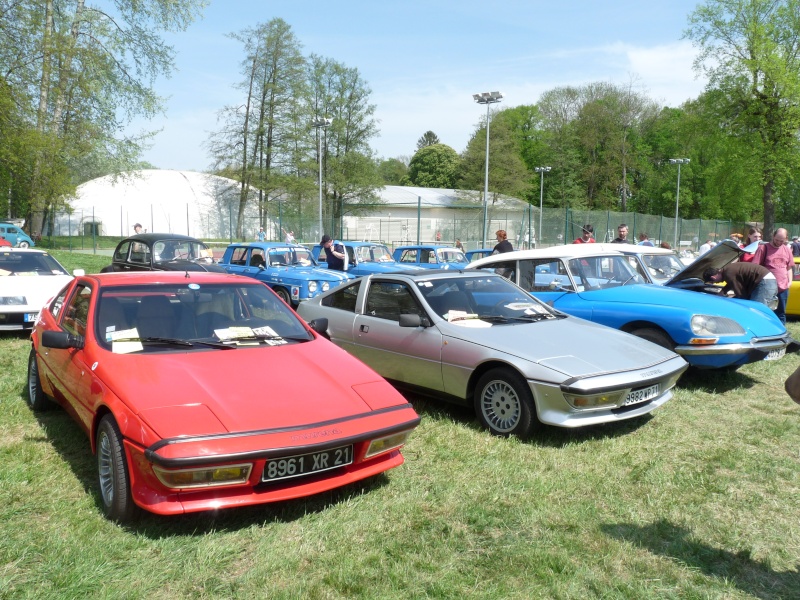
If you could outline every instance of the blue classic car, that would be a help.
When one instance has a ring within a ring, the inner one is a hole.
[[[318,265],[307,248],[299,245],[276,242],[247,242],[230,244],[218,264],[230,273],[252,277],[267,284],[286,302],[295,307],[301,302],[311,298],[350,279],[355,279],[354,275],[340,271],[331,270]]]
[[[691,366],[701,368],[735,368],[755,361],[780,359],[793,341],[783,325],[765,305],[745,300],[725,298],[649,283],[621,252],[569,245],[542,249],[518,251],[484,258],[472,264],[470,268],[495,270],[515,282],[536,297],[566,313],[622,330],[670,349],[683,356]]]
[[[397,262],[407,265],[415,265],[429,269],[465,269],[470,263],[462,251],[454,247],[445,245],[409,245],[399,247],[394,250],[393,257]]]
[[[356,276],[361,276],[379,273],[416,272],[424,269],[418,266],[398,263],[393,257],[389,249],[385,244],[374,242],[344,241],[337,242],[345,247],[349,259],[348,272]],[[327,255],[322,250],[322,246],[318,244],[312,248],[313,258],[323,265],[327,265]]]

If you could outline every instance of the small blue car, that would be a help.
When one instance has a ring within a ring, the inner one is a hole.
[[[398,263],[393,257],[388,247],[384,244],[375,242],[340,241],[336,242],[343,245],[347,252],[349,260],[347,272],[356,276],[363,276],[373,274],[405,272],[416,272],[424,269],[415,265]],[[318,244],[312,248],[313,257],[322,265],[327,265],[327,254],[323,252],[322,246]]]
[[[2,222],[0,225],[0,236],[9,242],[14,247],[26,248],[35,246],[34,240],[21,229],[15,225],[7,222]]]
[[[415,265],[429,269],[462,269],[467,267],[469,262],[463,252],[455,247],[443,245],[409,245],[399,247],[394,250],[393,257],[397,262],[406,265]]]
[[[679,353],[691,366],[704,369],[719,368],[735,369],[742,365],[763,360],[777,360],[784,356],[788,345],[796,345],[785,327],[767,306],[752,301],[721,297],[649,283],[622,252],[580,245],[568,245],[542,249],[517,251],[488,257],[472,264],[470,269],[488,269],[499,273],[516,283],[535,297],[568,314],[627,332]],[[583,340],[575,339],[574,344],[581,344]]]
[[[254,278],[265,283],[288,304],[296,308],[299,303],[314,297],[348,280],[356,278],[353,274],[327,269],[318,265],[307,248],[300,245],[277,242],[244,242],[229,245],[219,263],[227,272]]]
[[[491,255],[494,249],[484,248],[483,249],[471,250],[466,252],[465,255],[469,263],[473,262]]]

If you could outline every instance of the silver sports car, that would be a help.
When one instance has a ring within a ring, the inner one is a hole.
[[[480,422],[494,434],[528,437],[541,423],[570,428],[628,419],[649,413],[671,398],[673,386],[688,365],[676,353],[625,333],[564,314],[544,305],[498,274],[483,272],[428,271],[418,274],[386,274],[366,276],[299,305],[298,312],[305,320],[327,319],[330,339],[398,386],[461,404],[473,405]]]

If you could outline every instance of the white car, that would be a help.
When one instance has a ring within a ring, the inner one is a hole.
[[[32,329],[40,310],[49,299],[53,297],[73,278],[61,264],[45,251],[30,249],[0,247],[0,331],[27,330]],[[75,275],[83,274],[82,270],[76,270]]]

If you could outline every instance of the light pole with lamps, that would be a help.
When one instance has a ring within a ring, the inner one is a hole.
[[[483,238],[482,247],[486,247],[487,232],[488,190],[489,164],[489,138],[490,116],[490,105],[501,101],[503,94],[498,91],[493,92],[485,92],[473,95],[474,100],[479,104],[486,104],[487,108],[486,127],[486,149],[485,172],[485,180],[483,204]]]
[[[329,127],[331,124],[331,120],[324,118],[318,118],[312,121],[312,126],[317,130],[318,144],[319,176],[318,175],[319,195],[319,203],[318,207],[319,211],[319,231],[318,236],[320,237],[324,234],[323,225],[322,198],[322,165],[321,142],[322,136],[320,130]]]
[[[542,226],[543,204],[543,182],[544,174],[552,169],[550,166],[544,166],[540,167],[535,167],[534,171],[541,174],[540,197],[540,206],[539,227],[537,233],[537,248],[541,242],[542,238]]]
[[[680,179],[681,165],[690,163],[690,158],[676,158],[674,159],[669,159],[669,163],[678,165],[677,183],[676,200],[675,220],[674,243],[674,249],[679,250],[678,243],[679,196],[680,186]]]

